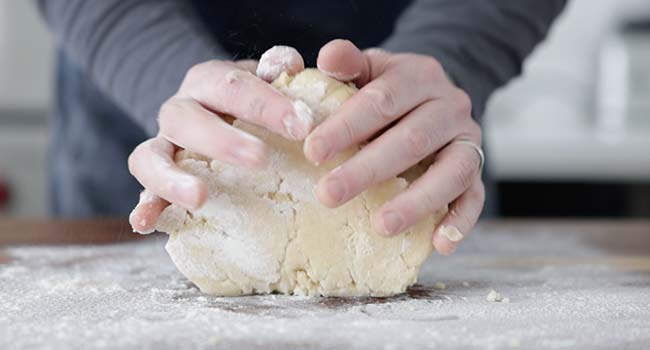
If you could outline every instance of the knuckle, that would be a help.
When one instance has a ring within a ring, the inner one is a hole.
[[[343,118],[340,120],[341,128],[343,131],[345,140],[346,140],[345,144],[348,145],[355,143],[357,136],[357,134],[353,126],[350,121],[346,118]]]
[[[195,77],[200,76],[203,71],[204,71],[205,67],[205,63],[199,63],[189,68],[185,75],[184,82],[189,82],[195,79]]]
[[[136,176],[136,165],[138,162],[139,157],[138,156],[138,150],[140,146],[138,146],[128,157],[128,169],[130,174],[134,176]]]
[[[432,191],[424,191],[421,195],[421,202],[426,211],[427,212],[431,212],[436,211],[440,209],[440,205],[438,199],[439,197]]]
[[[471,99],[467,93],[463,89],[455,88],[452,99],[456,107],[461,118],[467,118],[467,117],[471,118],[472,110],[472,103]]]
[[[160,131],[164,134],[171,132],[175,129],[174,125],[174,121],[179,115],[183,114],[185,108],[180,100],[174,97],[172,97],[162,104],[160,109],[158,118]]]
[[[210,60],[212,61],[208,61],[196,64],[189,68],[185,76],[185,81],[191,82],[200,78],[204,76],[208,73],[216,68],[218,61],[214,60]]]
[[[127,161],[130,174],[137,177],[138,166],[146,155],[143,153],[146,153],[148,148],[149,148],[152,141],[151,139],[146,141],[139,144],[129,155]]]
[[[478,183],[473,186],[469,189],[467,194],[470,200],[482,203],[484,203],[485,199],[485,191],[484,184],[479,179]]]
[[[406,147],[408,154],[411,158],[415,158],[419,160],[427,156],[429,152],[431,143],[429,134],[425,130],[413,127],[405,128],[404,135],[406,142]]]
[[[360,172],[354,173],[359,177],[360,181],[359,184],[362,189],[373,184],[377,183],[378,177],[378,173],[376,168],[367,160],[363,160],[358,163],[359,168]]]
[[[441,63],[436,59],[430,56],[423,56],[426,61],[426,67],[430,70],[430,74],[431,73],[437,77],[444,77],[444,69]]]
[[[454,184],[459,188],[466,189],[470,187],[474,181],[474,177],[477,171],[479,166],[479,162],[478,157],[464,157],[459,160],[457,171],[454,177]]]
[[[446,75],[444,69],[439,61],[433,57],[429,56],[418,55],[418,61],[419,65],[423,71],[423,77],[428,80],[438,81],[442,79],[446,79]]]
[[[249,77],[251,75],[247,72],[242,70],[238,67],[233,67],[233,68],[227,71],[223,76],[221,80],[222,80],[222,84],[226,86],[235,84],[243,79],[245,79]]]
[[[249,116],[252,120],[261,122],[265,121],[265,116],[268,114],[267,111],[269,107],[268,100],[260,97],[253,97],[248,108],[248,112]]]
[[[470,138],[474,140],[480,145],[482,144],[482,131],[480,127],[476,122],[472,121],[469,128],[469,132]]]
[[[238,89],[241,84],[239,84],[244,77],[243,71],[238,68],[233,67],[229,67],[224,71],[222,71],[212,79],[208,83],[206,88],[213,87],[220,90],[224,94],[228,93],[228,97],[235,96],[239,93]]]
[[[387,118],[391,121],[393,116],[397,113],[397,104],[394,93],[391,89],[386,83],[382,83],[375,87],[367,90],[368,99],[370,104],[373,109],[380,117]]]

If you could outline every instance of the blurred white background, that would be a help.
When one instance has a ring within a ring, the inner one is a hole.
[[[32,1],[0,0],[0,194],[7,187],[10,196],[7,203],[1,202],[4,196],[0,195],[0,210],[10,214],[27,215],[44,215],[47,211],[46,155],[47,141],[46,116],[52,90],[51,86],[53,57],[53,42],[44,24],[34,9]]]
[[[572,2],[546,42],[537,49],[526,65],[524,75],[496,94],[492,100],[485,120],[486,144],[490,169],[499,181],[606,181],[618,183],[650,181],[650,113],[642,108],[632,111],[627,106],[638,102],[630,101],[630,93],[626,79],[637,77],[637,83],[650,75],[650,64],[631,66],[619,63],[629,61],[628,51],[635,55],[650,51],[650,38],[646,37],[636,41],[636,46],[630,48],[629,42],[614,34],[619,24],[629,18],[650,18],[650,0],[577,0]],[[3,212],[13,215],[45,215],[47,206],[46,165],[47,134],[46,113],[51,96],[53,41],[34,9],[31,1],[0,0],[0,187],[9,187],[11,197]],[[601,66],[603,52],[609,52],[610,58]]]
[[[487,113],[485,126],[487,146],[491,152],[490,163],[495,176],[500,179],[574,179],[608,181],[615,180],[650,180],[650,109],[625,113],[628,105],[639,102],[630,101],[630,92],[621,97],[625,88],[619,80],[640,76],[646,79],[646,91],[638,91],[643,101],[650,101],[650,35],[650,30],[646,32],[645,40],[634,47],[623,47],[622,57],[607,61],[600,67],[603,55],[610,52],[612,42],[620,41],[615,33],[621,23],[634,19],[650,21],[650,0],[578,0],[570,2],[567,10],[556,24],[547,41],[538,48],[526,63],[523,75],[493,96]],[[630,58],[626,55],[642,55],[648,60],[625,71],[626,63]]]

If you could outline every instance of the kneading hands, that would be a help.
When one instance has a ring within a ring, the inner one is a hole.
[[[282,72],[295,73],[304,69],[303,60],[295,50],[284,47],[271,49],[263,55],[259,67],[255,61],[211,61],[199,64],[189,70],[177,93],[162,105],[159,115],[159,135],[138,145],[129,158],[129,170],[146,189],[130,217],[131,224],[137,232],[153,231],[161,211],[172,202],[190,210],[199,208],[207,198],[207,188],[201,179],[184,172],[174,164],[173,155],[178,148],[184,148],[214,159],[253,169],[265,166],[267,146],[259,139],[231,126],[223,117],[230,116],[261,126],[290,139],[303,140],[306,159],[318,165],[354,144],[365,144],[361,151],[321,179],[315,191],[319,199],[327,207],[338,207],[374,185],[399,174],[423,160],[434,160],[429,169],[403,192],[385,204],[373,216],[373,225],[377,233],[388,236],[395,235],[450,203],[449,212],[437,227],[432,229],[432,239],[437,250],[443,254],[452,254],[459,242],[442,233],[447,228],[456,228],[465,235],[473,228],[483,208],[484,190],[480,176],[481,159],[476,150],[461,140],[481,145],[481,129],[471,117],[471,103],[469,97],[449,80],[440,64],[432,57],[413,54],[391,53],[377,49],[360,50],[349,41],[335,40],[321,48],[317,63],[319,70],[339,80],[354,82],[360,89],[337,113],[315,128],[291,101],[268,84]]]

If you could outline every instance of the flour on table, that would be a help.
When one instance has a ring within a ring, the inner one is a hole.
[[[510,299],[506,297],[505,297],[500,293],[492,289],[488,294],[486,298],[487,301],[494,302],[498,302],[509,303]]]
[[[186,151],[179,151],[174,160],[182,169],[203,179],[209,187],[209,198],[201,209],[190,212],[176,205],[169,206],[161,215],[157,229],[170,234],[166,249],[179,270],[206,293],[221,295],[240,295],[277,292],[296,295],[355,296],[388,296],[404,292],[407,287],[415,283],[421,265],[434,249],[431,240],[431,232],[446,210],[441,211],[423,220],[401,235],[391,238],[381,237],[374,232],[370,223],[371,214],[384,203],[406,188],[409,183],[403,178],[392,178],[360,195],[339,208],[329,209],[320,204],[314,194],[314,188],[319,178],[356,153],[358,146],[346,151],[321,166],[312,165],[303,156],[302,143],[285,139],[256,126],[235,120],[234,126],[258,137],[270,146],[269,165],[260,171],[245,170]],[[284,72],[272,83],[278,90],[293,100],[297,110],[309,110],[316,125],[335,112],[356,90],[354,86],[336,81],[315,69],[306,69],[294,76]]]

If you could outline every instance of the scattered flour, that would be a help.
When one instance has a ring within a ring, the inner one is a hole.
[[[37,247],[3,247],[0,252],[7,262],[0,265],[0,349],[60,349],[64,348],[103,349],[176,349],[180,347],[211,350],[215,347],[253,349],[283,348],[338,349],[463,348],[584,349],[645,348],[650,341],[650,297],[648,293],[650,274],[602,266],[599,252],[568,236],[556,234],[552,243],[544,232],[495,232],[480,226],[473,236],[453,256],[432,258],[422,268],[420,282],[406,294],[390,298],[319,298],[273,295],[231,298],[205,295],[178,272],[163,249],[165,238],[154,235],[144,242],[107,246]],[[534,258],[541,255],[554,256],[570,253],[592,259],[593,263],[559,267]],[[510,297],[518,302],[494,309],[484,302],[485,292],[490,286],[507,289]],[[505,256],[530,262],[511,269],[501,264]],[[446,282],[446,290],[434,289],[435,281]]]
[[[494,302],[499,302],[503,301],[503,298],[502,294],[492,289],[488,294],[486,298],[487,301]]]

